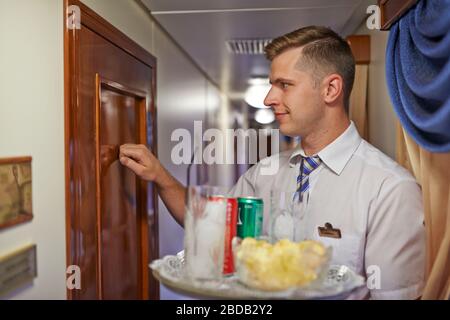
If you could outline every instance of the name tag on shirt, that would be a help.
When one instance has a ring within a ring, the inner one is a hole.
[[[341,233],[340,229],[333,228],[333,226],[329,223],[325,223],[325,226],[323,227],[318,227],[318,230],[319,236],[323,237],[338,238],[338,239],[341,238]]]

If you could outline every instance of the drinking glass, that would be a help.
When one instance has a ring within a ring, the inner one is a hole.
[[[222,278],[223,270],[225,234],[226,212],[227,205],[226,192],[224,188],[213,186],[189,186],[187,190],[185,218],[185,259],[187,276],[192,279],[201,280],[218,280]]]

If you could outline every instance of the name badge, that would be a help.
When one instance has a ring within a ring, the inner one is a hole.
[[[338,238],[338,239],[341,238],[341,233],[340,229],[333,228],[332,224],[330,223],[325,223],[325,226],[323,227],[318,227],[318,230],[319,236],[323,237]]]

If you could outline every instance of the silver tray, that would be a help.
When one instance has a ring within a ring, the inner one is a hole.
[[[179,293],[193,297],[213,299],[295,299],[299,300],[312,299],[345,299],[351,292],[365,284],[364,278],[354,272],[349,268],[343,265],[331,265],[323,279],[314,282],[308,286],[299,288],[295,288],[284,291],[272,292],[268,292],[254,289],[242,284],[236,276],[232,276],[226,277],[221,280],[209,280],[205,281],[191,280],[185,275],[184,260],[184,255],[181,253],[176,256],[170,255],[158,260],[153,261],[150,265],[154,275],[163,285]]]

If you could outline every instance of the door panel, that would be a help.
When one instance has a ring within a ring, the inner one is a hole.
[[[66,0],[66,6],[77,5],[81,10],[81,30],[65,30],[66,135],[67,265],[78,265],[81,269],[81,289],[68,291],[68,297],[74,299],[143,299],[159,297],[159,284],[149,273],[148,263],[158,257],[158,239],[156,203],[156,195],[152,185],[138,179],[118,162],[119,146],[124,143],[147,144],[156,154],[156,111],[154,103],[155,77],[155,59],[148,53],[80,2],[75,0]]]
[[[99,114],[100,190],[100,231],[101,239],[100,248],[102,293],[104,299],[138,299],[141,291],[138,272],[143,248],[139,248],[132,239],[138,243],[142,240],[138,231],[138,216],[146,207],[145,199],[138,199],[138,191],[140,187],[134,174],[119,163],[117,156],[120,145],[126,143],[145,144],[145,137],[140,136],[141,127],[145,132],[145,119],[139,121],[139,108],[145,108],[145,92],[139,98],[130,91],[117,90],[124,85],[115,84],[113,88],[111,83],[107,84],[97,76]]]

